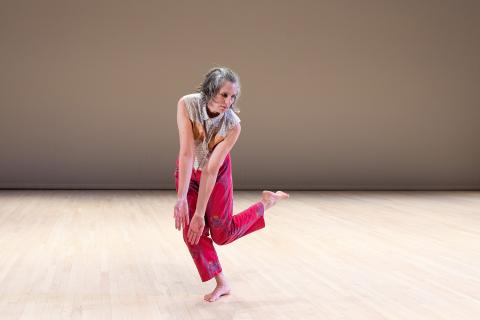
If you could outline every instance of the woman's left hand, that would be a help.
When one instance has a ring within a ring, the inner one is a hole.
[[[204,226],[205,228],[205,223],[204,216],[200,215],[195,212],[189,224],[189,228],[187,237],[190,244],[194,245],[198,244],[200,238],[203,232]]]

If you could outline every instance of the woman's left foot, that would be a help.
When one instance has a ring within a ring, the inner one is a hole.
[[[268,209],[277,203],[280,199],[281,200],[289,198],[289,194],[286,193],[282,191],[273,192],[266,190],[265,189],[262,193],[262,200],[261,200],[266,211]]]
[[[203,299],[209,302],[213,302],[219,299],[221,296],[230,294],[230,288],[228,285],[224,284],[220,285],[217,285],[214,290],[210,293],[205,295]]]

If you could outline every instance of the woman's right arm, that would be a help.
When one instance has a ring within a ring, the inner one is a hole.
[[[179,231],[182,226],[185,227],[189,223],[188,205],[186,200],[191,176],[194,158],[194,143],[192,127],[188,114],[184,100],[181,98],[177,105],[177,122],[179,133],[180,148],[178,157],[179,161],[179,175],[178,186],[177,201],[174,213],[176,227]]]

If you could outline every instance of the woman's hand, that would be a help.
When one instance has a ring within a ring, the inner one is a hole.
[[[200,238],[203,232],[203,231],[205,224],[204,216],[203,216],[199,214],[195,213],[192,218],[190,222],[188,233],[188,242],[193,245],[199,244],[198,243]]]
[[[178,199],[174,207],[175,228],[180,231],[183,226],[184,230],[189,223],[189,215],[188,204],[186,199]]]

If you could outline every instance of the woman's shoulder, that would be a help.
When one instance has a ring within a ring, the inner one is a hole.
[[[201,98],[201,93],[198,93],[197,92],[193,93],[187,94],[181,97],[181,101],[182,99],[187,105],[198,104]]]
[[[228,119],[235,121],[239,121],[240,119],[236,112],[235,111],[234,112],[231,108],[227,110],[226,114]]]
[[[192,121],[198,118],[199,118],[200,110],[199,111],[200,107],[201,94],[199,93],[192,93],[185,95],[180,98],[184,103],[188,113],[189,117]]]
[[[225,112],[226,118],[226,123],[227,129],[230,129],[236,125],[241,122],[241,120],[239,116],[231,109],[228,109],[226,113]]]

